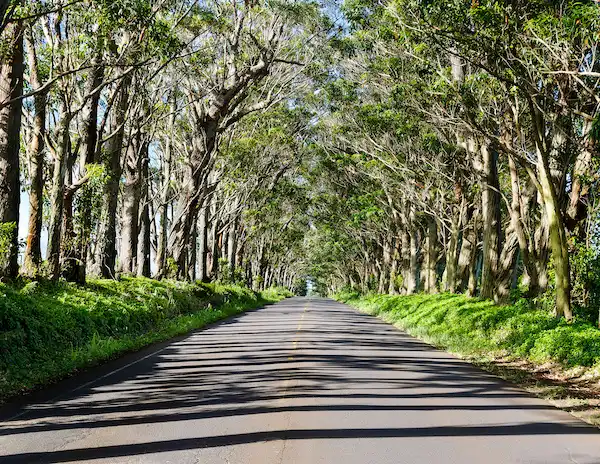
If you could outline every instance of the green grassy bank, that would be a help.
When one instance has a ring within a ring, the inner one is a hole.
[[[63,283],[42,283],[35,282],[20,286],[0,285],[0,401],[65,377],[81,369],[95,365],[129,351],[188,332],[224,318],[291,296],[285,289],[270,289],[259,294],[245,288],[212,284],[196,284],[172,281],[158,281],[141,278],[125,278],[119,281],[107,280],[92,280],[85,286]]]
[[[536,364],[551,362],[567,367],[600,367],[600,330],[587,322],[576,322],[569,324],[544,311],[534,308],[525,301],[510,306],[496,306],[491,302],[468,298],[464,296],[451,294],[402,296],[382,295],[361,296],[356,293],[337,294],[337,299],[353,306],[362,311],[379,317],[432,344],[461,355],[482,358],[504,357],[525,359]]]

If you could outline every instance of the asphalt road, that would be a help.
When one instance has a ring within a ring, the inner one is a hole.
[[[28,399],[26,404],[12,404],[0,410],[0,462],[30,463],[85,462],[128,463],[332,464],[525,463],[600,463],[600,434],[597,430],[475,368],[406,335],[388,325],[333,301],[297,298],[231,319],[187,337],[137,353],[68,381]]]

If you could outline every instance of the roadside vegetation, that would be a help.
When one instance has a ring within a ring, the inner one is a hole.
[[[190,283],[165,280],[159,281],[143,278],[124,278],[120,280],[92,280],[85,286],[64,282],[33,282],[23,285],[0,285],[0,402],[14,395],[49,383],[127,352],[139,349],[149,344],[183,334],[224,318],[291,296],[288,290],[281,288],[269,288],[259,293],[236,285]]]
[[[372,295],[362,296],[354,291],[337,294],[337,299],[394,324],[411,334],[432,344],[463,356],[475,356],[480,359],[500,357],[511,359],[524,359],[537,364],[552,362],[567,367],[591,367],[600,365],[600,331],[592,324],[583,320],[569,324],[563,319],[557,319],[549,311],[541,311],[526,300],[521,300],[512,305],[497,306],[492,301],[470,298],[464,295],[448,294],[429,295],[421,294],[407,296],[391,295]]]
[[[600,331],[590,322],[579,319],[570,324],[563,319],[556,319],[550,310],[541,310],[529,301],[522,298],[511,305],[499,306],[489,301],[453,294],[443,294],[433,295],[421,294],[407,296],[370,294],[362,295],[355,291],[346,290],[338,293],[335,298],[352,306],[363,312],[376,316],[435,346],[446,350],[550,402],[556,406],[593,425],[600,427]]]
[[[568,365],[592,366],[597,362],[600,304],[600,77],[600,4],[590,0],[427,0],[259,1],[189,0],[0,0],[0,281],[8,283],[0,303],[9,312],[0,328],[5,363],[25,378],[32,359],[62,353],[46,370],[71,371],[60,362],[78,366],[87,346],[104,353],[108,346],[147,336],[189,317],[222,288],[183,283],[200,281],[242,285],[256,292],[280,286],[301,294],[308,284],[324,296],[348,287],[363,294],[430,295],[411,298],[380,297],[397,320],[451,348],[485,352],[498,350],[540,362],[545,359]],[[6,385],[21,385],[10,375],[2,380]],[[130,275],[156,280],[127,280]],[[20,278],[33,283],[19,287]]]

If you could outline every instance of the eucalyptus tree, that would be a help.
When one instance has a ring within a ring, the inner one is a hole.
[[[484,141],[476,148],[483,160],[483,169],[494,170],[490,150],[496,150],[520,164],[529,175],[539,194],[552,252],[556,291],[556,313],[571,319],[569,252],[564,203],[567,173],[577,164],[580,171],[587,155],[582,153],[577,135],[575,111],[581,100],[573,97],[578,94],[574,79],[564,78],[565,66],[573,74],[592,58],[588,51],[594,47],[589,31],[599,15],[596,5],[583,5],[578,2],[562,2],[558,5],[541,2],[483,2],[470,6],[460,2],[451,2],[442,6],[441,2],[433,2],[425,10],[415,2],[397,2],[394,6],[394,13],[406,30],[418,30],[416,35],[435,49],[453,54],[471,66],[471,74],[477,79],[499,89],[496,98],[479,101],[478,107],[465,98],[471,94],[462,87],[457,88],[462,98],[462,120],[472,134]],[[489,246],[483,263],[489,263],[492,276],[498,273],[497,265],[500,254],[498,246]],[[563,43],[587,43],[576,56],[564,50]],[[487,183],[487,190],[498,190],[498,184]],[[488,219],[490,229],[498,221],[497,217]],[[434,34],[435,27],[443,28],[445,34]],[[573,163],[570,152],[581,152],[573,158],[579,163]],[[553,46],[547,47],[547,41],[559,42]],[[582,23],[582,28],[572,28],[575,23]],[[515,211],[512,225],[518,225]],[[588,91],[582,101],[590,99]],[[577,173],[573,178],[582,179]],[[592,119],[596,110],[592,108]]]
[[[298,253],[292,253],[292,249],[297,249],[306,228],[306,182],[303,173],[306,156],[306,141],[312,130],[308,122],[312,115],[300,106],[290,108],[281,103],[262,113],[248,117],[237,126],[223,146],[218,164],[221,168],[221,179],[217,195],[222,200],[230,196],[228,213],[222,217],[223,228],[227,230],[227,253],[222,253],[231,279],[242,272],[248,285],[256,284],[255,279],[263,284],[269,280],[286,281],[291,286],[292,275],[289,260],[297,258]]]
[[[289,3],[269,3],[262,6],[246,3],[217,1],[204,5],[205,9],[198,11],[198,19],[189,28],[203,27],[204,31],[201,42],[191,45],[201,47],[202,53],[185,62],[185,68],[181,70],[185,75],[186,112],[189,123],[188,150],[182,190],[169,231],[168,251],[183,276],[189,264],[187,251],[198,212],[207,197],[208,178],[215,164],[221,135],[247,115],[265,109],[289,95],[290,89],[296,86],[303,69],[310,60],[323,27],[318,9],[315,4],[299,2]]]
[[[24,26],[22,21],[16,20],[9,23],[1,37],[0,64],[0,237],[2,258],[0,258],[0,278],[14,278],[18,273],[18,233],[20,190],[20,165],[19,161],[21,120],[21,97],[23,90],[24,58],[23,43]],[[8,6],[3,6],[5,11]]]
[[[585,236],[588,199],[595,181],[593,132],[598,108],[596,38],[592,32],[600,17],[597,4],[574,2],[423,2],[408,0],[377,2],[357,0],[344,3],[351,34],[336,44],[340,53],[324,114],[329,123],[323,141],[332,156],[346,158],[344,170],[354,177],[348,183],[372,182],[372,206],[381,210],[380,219],[386,232],[399,244],[397,262],[404,279],[404,291],[415,291],[414,271],[405,272],[416,264],[427,268],[422,274],[428,291],[435,291],[440,274],[445,291],[464,291],[505,302],[523,266],[523,281],[528,283],[530,297],[538,295],[547,288],[548,251],[551,251],[557,315],[572,319],[570,291],[569,235],[580,240]],[[374,247],[375,255],[365,253],[363,266],[369,267],[369,261],[386,262],[384,243]],[[370,224],[369,231],[354,237],[358,244],[370,243],[364,236],[378,237],[379,231]],[[423,255],[414,259],[415,250]]]

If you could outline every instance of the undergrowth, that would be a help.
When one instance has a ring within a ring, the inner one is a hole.
[[[189,283],[165,280],[159,281],[142,278],[124,278],[120,280],[91,280],[85,287],[63,282],[53,283],[34,282],[19,286],[0,285],[0,402],[15,395],[50,383],[75,372],[150,344],[183,334],[229,316],[292,296],[286,289],[269,289],[261,293],[256,293],[246,288],[230,285]]]
[[[514,305],[498,306],[489,301],[469,298],[465,296],[452,294],[398,296],[388,295],[376,295],[362,296],[356,293],[337,294],[337,299],[394,324],[411,334],[432,344],[462,355],[475,355],[481,357],[503,357],[526,359],[537,364],[552,362],[568,367],[579,366],[590,367],[600,363],[600,331],[587,321],[575,321],[572,325],[554,317],[548,312],[537,309],[524,300],[518,302]]]

